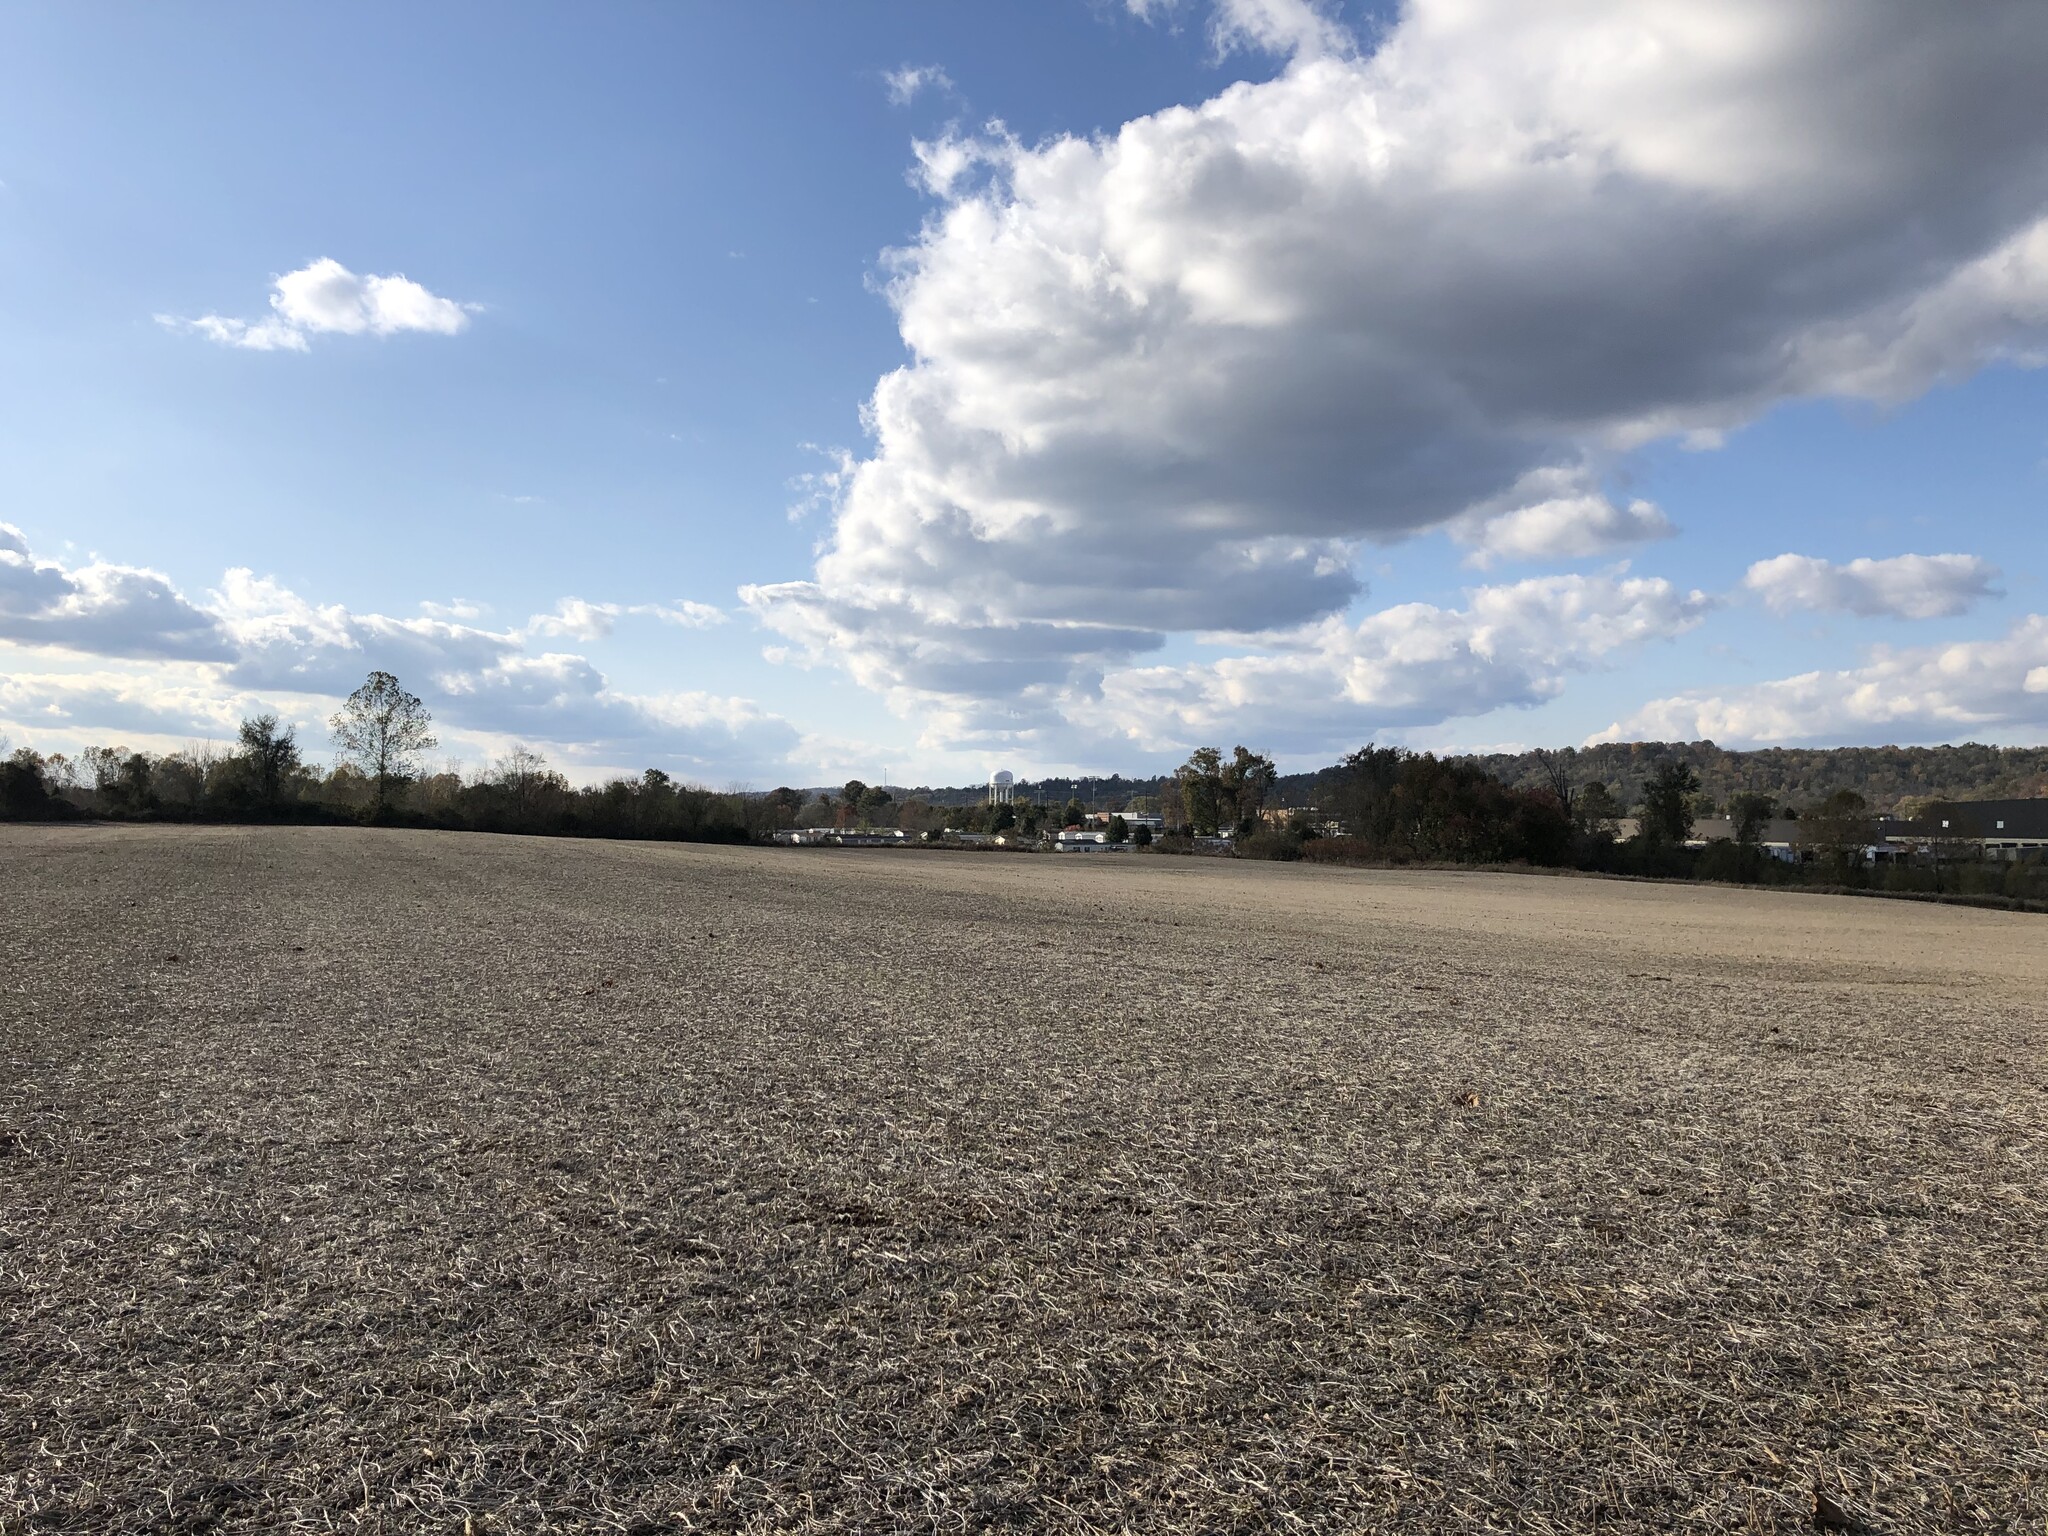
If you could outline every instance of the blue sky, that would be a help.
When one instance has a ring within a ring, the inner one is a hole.
[[[1705,734],[1729,744],[2048,739],[2048,606],[2040,526],[2048,460],[2048,108],[2033,100],[2048,41],[2038,6],[1987,6],[1966,30],[1913,6],[1799,16],[1759,3],[1530,8],[1433,0],[1378,14],[1297,0],[1041,0],[959,5],[9,8],[0,42],[0,734],[45,749],[225,740],[241,714],[274,707],[320,746],[335,699],[372,667],[393,669],[434,707],[447,753],[474,768],[521,740],[579,777],[654,764],[703,782],[970,781],[991,769],[1156,771],[1200,743],[1246,741],[1306,767],[1372,738],[1443,748]]]

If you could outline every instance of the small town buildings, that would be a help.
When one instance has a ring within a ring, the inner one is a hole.
[[[1800,862],[1800,845],[1797,835],[1799,824],[1795,819],[1774,818],[1763,823],[1759,829],[1757,844],[1762,852],[1783,862]],[[1692,835],[1687,841],[1687,847],[1704,847],[1711,843],[1736,840],[1738,828],[1731,817],[1701,817],[1694,820]]]
[[[1071,827],[1062,830],[1048,840],[1046,846],[1054,853],[1113,853],[1130,851],[1131,845],[1128,841],[1112,842],[1107,829],[1099,829]]]
[[[2007,861],[2048,858],[2048,798],[1932,803],[1914,822],[1899,824],[1911,830],[1900,835],[1933,853],[1944,849],[1969,850],[1985,858]]]
[[[779,844],[798,846],[886,847],[911,846],[913,835],[899,828],[848,828],[815,827],[775,832],[774,839]]]
[[[1266,826],[1275,830],[1284,830],[1300,820],[1305,822],[1319,837],[1341,837],[1347,835],[1347,829],[1341,820],[1326,815],[1315,807],[1267,807],[1260,812],[1261,819]]]
[[[1876,816],[1868,821],[1866,841],[1850,850],[1871,863],[1943,857],[2012,860],[2048,857],[2048,798],[1937,803],[1912,820]],[[1822,821],[1773,818],[1760,826],[1757,845],[1769,856],[1788,862],[1806,862],[1834,849]],[[1737,829],[1729,817],[1705,817],[1695,820],[1689,846],[1702,847],[1712,842],[1735,839]]]
[[[1789,818],[1772,818],[1759,825],[1756,845],[1764,854],[1787,863],[1809,862],[1823,853],[1839,852],[1832,842],[1824,840],[1820,823]],[[1847,850],[1870,862],[1880,863],[1907,856],[1910,850],[1899,841],[1901,833],[1912,824],[1889,818],[1874,818],[1869,821],[1867,839]],[[1736,840],[1738,828],[1732,819],[1725,817],[1697,817],[1688,846],[1701,848],[1712,842]]]

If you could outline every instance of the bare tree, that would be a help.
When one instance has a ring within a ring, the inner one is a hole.
[[[1566,748],[1561,751],[1537,748],[1533,753],[1544,773],[1548,785],[1557,798],[1567,819],[1573,819],[1576,792],[1574,769],[1577,749]]]
[[[567,784],[549,765],[542,755],[522,743],[515,743],[509,751],[497,761],[491,772],[491,779],[505,791],[515,815],[522,821],[532,821],[541,814],[558,789],[566,792]]]
[[[87,787],[100,794],[107,794],[118,781],[127,753],[126,747],[93,746],[83,750],[80,755],[80,761],[90,782]]]
[[[337,752],[374,781],[373,814],[381,814],[388,807],[390,785],[411,778],[420,755],[439,744],[430,731],[431,717],[420,699],[405,690],[393,674],[374,670],[330,722]]]

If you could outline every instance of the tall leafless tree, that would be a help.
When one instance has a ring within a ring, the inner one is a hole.
[[[1566,748],[1559,751],[1537,748],[1533,753],[1544,773],[1548,785],[1559,801],[1562,809],[1569,820],[1573,817],[1576,792],[1575,769],[1576,749]]]
[[[374,781],[374,812],[380,814],[388,808],[390,786],[413,776],[419,755],[439,745],[430,729],[431,717],[420,699],[406,691],[393,675],[380,670],[371,672],[363,685],[352,694],[330,723],[337,752]]]

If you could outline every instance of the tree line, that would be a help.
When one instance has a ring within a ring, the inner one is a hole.
[[[1704,741],[1607,743],[1587,747],[1454,757],[1517,789],[1554,789],[1559,765],[1591,795],[1608,797],[1615,817],[1636,815],[1650,782],[1663,765],[1674,760],[1693,767],[1698,782],[1693,798],[1697,815],[1729,814],[1739,794],[1770,798],[1780,816],[1803,814],[1836,792],[1854,792],[1879,813],[1910,816],[1931,800],[2048,797],[2048,747],[1998,747],[1972,743],[1927,747],[1775,748],[1737,751]],[[1048,777],[1027,786],[1045,821],[1075,800],[1093,809],[1140,809],[1156,815],[1174,795],[1177,771],[1153,776]],[[925,813],[954,826],[986,806],[986,784],[889,790],[892,808],[869,812],[880,817],[904,816],[906,826]],[[1269,787],[1266,804],[1299,807],[1320,804],[1340,765],[1277,776]],[[830,790],[805,795],[810,811],[840,810],[844,799]]]
[[[1695,749],[1650,759],[1630,748],[1632,783],[1619,792],[1601,773],[1616,763],[1609,748],[1533,752],[1514,759],[1443,756],[1369,744],[1307,780],[1281,778],[1271,757],[1246,747],[1201,747],[1160,779],[1091,782],[1156,792],[1083,800],[1084,781],[1062,781],[1070,796],[962,806],[852,780],[837,789],[721,793],[677,781],[659,769],[579,788],[530,749],[517,746],[476,775],[424,771],[424,756],[438,745],[427,708],[388,672],[373,672],[328,723],[335,763],[324,770],[308,762],[294,729],[268,713],[242,720],[234,746],[154,755],[110,746],[44,756],[25,748],[0,759],[0,817],[346,821],[509,832],[747,843],[794,825],[1010,834],[1027,843],[1105,812],[1110,840],[1151,844],[1149,827],[1124,820],[1158,817],[1162,853],[1227,850],[1246,857],[1370,863],[1518,864],[1621,874],[2048,900],[2048,863],[1869,863],[1876,813],[1862,791],[1840,787],[1804,800],[1702,777]],[[1799,861],[1774,859],[1762,845],[1770,822],[1798,818]],[[1727,814],[1734,836],[1699,848],[1687,846],[1698,817]],[[1275,806],[1284,785],[1308,803]]]
[[[1553,784],[1551,765],[1562,759],[1576,780],[1605,783],[1619,802],[1634,806],[1651,778],[1668,762],[1682,762],[1695,770],[1699,814],[1724,814],[1741,793],[1771,797],[1781,809],[1814,806],[1835,792],[1856,792],[1875,812],[1911,816],[1921,804],[1936,800],[2048,797],[2048,747],[2002,747],[1971,743],[1925,747],[1894,746],[1736,750],[1701,741],[1604,743],[1581,748],[1478,756],[1470,760],[1495,777],[1517,787],[1540,788]]]
[[[329,822],[351,821],[467,830],[746,843],[793,822],[803,797],[786,787],[769,794],[721,793],[679,782],[660,769],[577,787],[530,748],[516,747],[475,775],[425,769],[425,756],[438,746],[427,707],[389,672],[372,672],[328,723],[335,763],[325,770],[309,761],[295,729],[268,712],[242,721],[233,746],[156,754],[102,745],[70,757],[22,748],[0,760],[0,817],[16,820],[57,820],[91,816],[119,819]]]
[[[1859,790],[1838,788],[1800,804],[1756,789],[1736,789],[1717,804],[1692,761],[1675,755],[1643,767],[1637,798],[1627,803],[1601,779],[1581,780],[1577,753],[1531,753],[1536,782],[1504,783],[1474,758],[1440,758],[1395,748],[1366,747],[1318,777],[1319,814],[1341,823],[1341,835],[1322,837],[1308,820],[1290,830],[1299,843],[1268,856],[1379,863],[1517,864],[1656,878],[1860,890],[1883,894],[1958,897],[2048,908],[2048,861],[2000,863],[1958,849],[1943,857],[1873,861],[1868,852],[1879,837],[1878,814]],[[1777,858],[1764,844],[1772,821],[1796,821],[1794,859]],[[1732,835],[1692,846],[1697,821],[1725,813]]]

